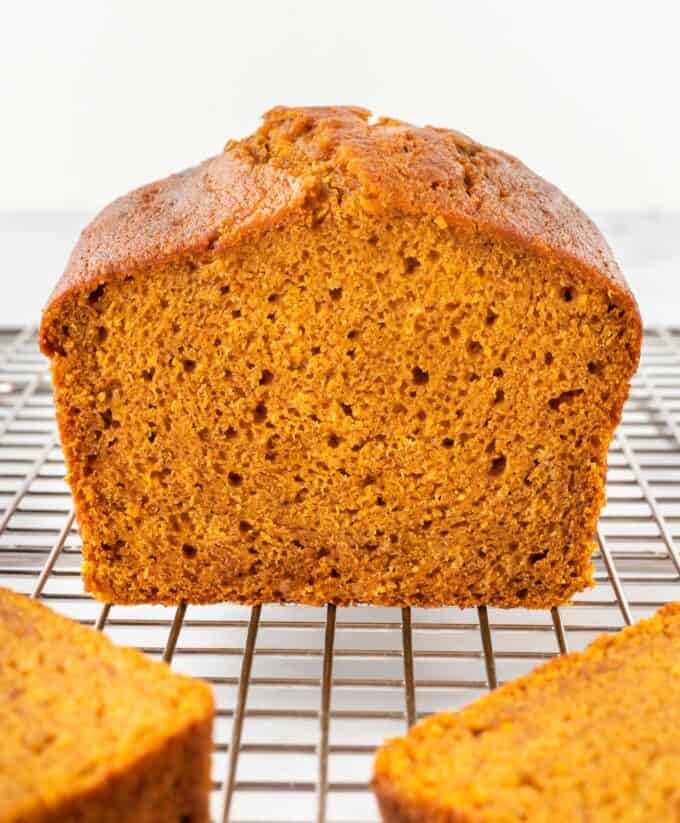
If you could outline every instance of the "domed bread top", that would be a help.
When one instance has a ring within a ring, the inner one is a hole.
[[[507,153],[480,145],[460,132],[432,127],[419,128],[389,117],[372,122],[369,111],[355,107],[277,107],[268,112],[260,129],[248,139],[228,143],[222,153],[193,168],[132,191],[107,206],[84,231],[48,303],[40,339],[47,350],[46,322],[61,299],[71,291],[95,286],[112,277],[164,265],[189,255],[204,263],[244,238],[321,209],[330,192],[335,191],[347,211],[359,209],[372,214],[414,215],[432,219],[442,228],[461,226],[525,244],[542,255],[559,259],[608,281],[624,303],[638,310],[608,245],[593,222],[561,192]]]

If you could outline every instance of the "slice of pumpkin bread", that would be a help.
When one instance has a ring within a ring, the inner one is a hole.
[[[41,347],[51,358],[60,433],[82,536],[86,587],[100,598],[115,602],[264,602],[543,606],[561,603],[591,583],[593,537],[604,494],[607,449],[638,361],[641,333],[638,309],[601,234],[567,198],[515,159],[450,130],[414,127],[391,119],[370,123],[367,112],[346,107],[272,110],[258,132],[191,170],[131,193],[106,208],[84,232],[42,318]]]
[[[212,691],[205,683],[172,673],[165,664],[154,662],[135,650],[115,646],[100,633],[82,626],[21,595],[0,588],[0,695],[2,739],[0,745],[0,823],[207,823],[213,707]]]
[[[406,737],[389,741],[376,757],[373,784],[385,823],[553,823],[557,821],[591,821],[599,823],[678,823],[680,814],[680,603],[665,606],[655,616],[612,636],[601,636],[583,652],[561,657],[486,696],[456,714],[437,714],[414,727]]]

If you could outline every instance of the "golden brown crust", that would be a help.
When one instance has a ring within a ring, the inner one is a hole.
[[[482,233],[516,241],[547,257],[559,259],[605,283],[634,313],[640,326],[636,304],[604,238],[588,217],[560,192],[508,154],[484,147],[459,132],[431,127],[420,128],[386,117],[371,124],[367,110],[347,107],[277,108],[265,115],[263,127],[250,138],[227,145],[223,153],[191,169],[133,191],[106,207],[83,233],[48,304],[41,329],[42,350],[51,355],[46,330],[61,301],[72,292],[94,287],[110,278],[167,264],[182,258],[211,259],[249,234],[262,232],[289,220],[333,188],[349,210],[360,208],[373,214],[430,215],[443,225],[471,227]]]

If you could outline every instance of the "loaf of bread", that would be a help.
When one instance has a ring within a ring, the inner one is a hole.
[[[84,232],[43,315],[40,344],[51,359],[59,426],[82,537],[86,586],[96,597],[115,602],[264,602],[543,606],[564,602],[591,583],[592,541],[604,494],[607,449],[638,361],[641,335],[639,311],[600,232],[569,200],[515,159],[446,129],[420,128],[351,108],[274,109],[258,132],[195,168],[132,192],[107,207]]]
[[[407,737],[389,741],[376,757],[373,784],[385,823],[489,823],[585,821],[599,823],[678,823],[680,817],[680,603],[666,606],[653,617],[612,636],[601,636],[583,652],[560,657],[482,698],[456,714],[436,714],[413,728]]]
[[[211,688],[198,681],[172,673],[166,665],[154,662],[137,651],[116,647],[99,632],[83,627],[22,596],[0,588],[0,823],[209,823],[208,805],[213,704]]]

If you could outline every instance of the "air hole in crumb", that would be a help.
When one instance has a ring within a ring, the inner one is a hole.
[[[183,367],[186,372],[193,372],[196,367],[196,361],[189,359],[183,359]]]
[[[566,287],[562,289],[562,297],[565,302],[571,302],[574,298],[574,291],[572,287]]]
[[[272,372],[267,369],[263,369],[261,375],[259,382],[260,385],[269,385],[272,381],[274,376]]]
[[[196,547],[190,544],[182,544],[182,552],[185,558],[190,559],[196,558],[197,551]]]
[[[522,600],[526,599],[526,598],[528,594],[528,589],[526,588],[522,588],[517,591],[517,595],[518,599]]]
[[[273,293],[268,296],[268,300],[270,303],[274,303],[278,301],[279,299],[279,295],[275,293]]]
[[[336,579],[340,577],[340,574],[336,568],[332,568],[329,573],[331,578],[335,578]]]
[[[228,285],[224,285],[220,287],[220,291],[222,295],[227,294],[230,292],[230,286]]]
[[[105,342],[108,336],[108,330],[102,326],[98,326],[97,329],[97,339],[99,343]]]
[[[111,409],[110,408],[99,414],[101,415],[103,422],[103,428],[108,429],[112,427],[115,421],[114,421]]]
[[[242,533],[246,533],[252,530],[252,526],[249,522],[245,521],[240,521],[239,525],[239,529]]]
[[[321,347],[319,346],[313,346],[311,350],[311,354],[314,356],[318,355],[321,351]]]
[[[417,366],[412,369],[413,382],[417,385],[421,385],[429,383],[429,373]]]
[[[469,340],[467,343],[467,350],[472,354],[476,354],[482,352],[482,344],[475,340]]]
[[[442,445],[443,447],[448,449],[453,447],[454,445],[454,440],[451,438],[447,437],[442,440]]]
[[[387,504],[382,496],[378,496],[376,499],[376,505],[380,506],[384,506]]]
[[[531,553],[529,557],[529,561],[532,565],[543,559],[547,556],[547,551]]]
[[[255,422],[258,423],[263,422],[267,417],[267,410],[266,406],[263,402],[259,402],[256,406],[254,410],[253,415]]]
[[[500,455],[492,460],[490,470],[490,474],[495,475],[500,475],[505,471],[507,460],[504,455]]]
[[[498,314],[493,311],[492,309],[488,309],[485,322],[487,326],[493,325],[498,317]]]
[[[583,394],[583,389],[575,389],[562,392],[561,394],[556,397],[550,399],[548,402],[549,407],[554,410],[559,410],[562,405],[569,402],[575,398]]]
[[[327,439],[328,446],[332,448],[337,448],[340,444],[341,440],[339,436],[335,433],[331,433]]]
[[[342,287],[337,287],[329,290],[329,294],[332,300],[337,301],[341,299],[342,295]]]
[[[90,304],[94,304],[98,302],[104,294],[105,290],[105,286],[102,282],[88,295],[88,301]]]
[[[499,404],[503,402],[505,398],[504,390],[502,389],[498,389],[495,393],[494,400],[494,404]]]
[[[432,520],[424,520],[421,525],[422,530],[427,530],[431,527],[432,523]]]
[[[228,480],[229,484],[236,487],[241,485],[243,481],[242,475],[236,472],[231,471],[228,475]]]
[[[347,334],[347,338],[350,339],[354,339],[357,335],[357,331],[355,330],[350,330]]]
[[[242,313],[240,309],[234,309],[231,314],[232,314],[232,317],[236,319],[241,317]]]
[[[341,401],[340,405],[345,415],[352,417],[353,415],[353,409],[351,405],[350,404],[342,403]]]
[[[151,431],[147,436],[148,441],[151,443],[155,442],[157,436],[157,432],[153,431]]]
[[[587,363],[588,372],[597,376],[600,376],[602,373],[602,368],[601,364],[595,361],[591,361]]]
[[[419,410],[417,413],[416,417],[421,421],[425,421],[427,417],[427,413],[423,410]]]
[[[499,378],[503,377],[504,376],[504,372],[502,368],[498,367],[496,367],[493,371],[493,376]]]
[[[544,356],[544,361],[546,365],[551,365],[553,362],[554,358],[552,353],[550,352],[546,352]]]
[[[406,273],[410,274],[416,270],[421,265],[420,260],[414,257],[410,256],[405,258],[404,263]]]

